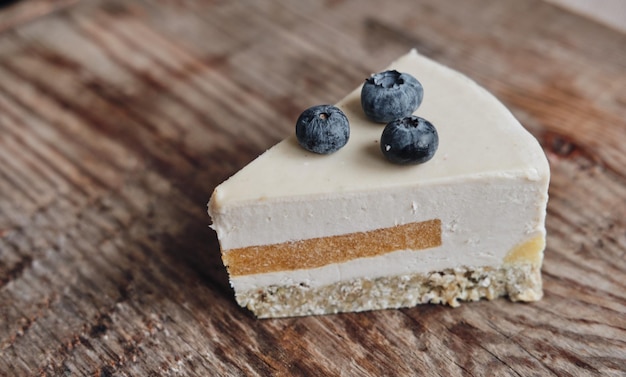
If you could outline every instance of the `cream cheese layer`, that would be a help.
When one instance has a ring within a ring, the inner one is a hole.
[[[276,145],[215,189],[209,205],[209,211],[223,251],[239,248],[366,231],[414,222],[441,219],[445,226],[454,227],[462,217],[467,222],[466,235],[453,238],[456,244],[475,237],[486,239],[496,238],[506,248],[522,241],[524,234],[543,230],[549,173],[547,161],[539,144],[497,99],[465,76],[411,51],[388,68],[413,74],[424,85],[425,99],[416,113],[436,125],[439,135],[439,149],[432,160],[422,165],[399,166],[389,163],[380,153],[379,140],[384,125],[367,121],[360,106],[360,87],[337,104],[349,118],[351,129],[350,139],[344,148],[331,155],[316,155],[301,148],[293,135]],[[511,203],[523,203],[529,208],[519,213],[511,213]],[[485,244],[466,253],[492,252]],[[487,197],[480,192],[493,186],[492,195]],[[447,255],[450,261],[457,256]]]
[[[365,221],[365,226],[378,226],[382,221],[400,223],[409,222],[413,219],[436,218],[441,221],[441,246],[418,250],[399,250],[379,256],[353,259],[342,263],[334,263],[317,268],[293,270],[238,276],[231,274],[231,283],[236,290],[245,290],[272,285],[303,284],[311,287],[329,285],[346,279],[369,278],[425,273],[463,266],[468,267],[503,266],[510,254],[531,240],[543,240],[545,236],[544,220],[547,197],[546,182],[533,180],[523,177],[516,178],[492,177],[429,185],[422,187],[375,194],[352,200],[344,200],[343,206],[356,211],[361,203],[371,203],[372,208],[367,208],[342,221],[336,221],[337,226]],[[535,242],[536,247],[513,260],[517,263],[541,264],[543,256],[543,243]],[[336,215],[346,214],[352,211],[338,209],[338,203],[327,203],[319,202],[320,212],[331,211]],[[314,222],[303,221],[299,223],[317,228]],[[367,217],[369,212],[375,212],[375,216]],[[224,250],[224,254],[227,259],[229,250]]]
[[[400,250],[392,253],[370,258],[361,258],[338,264],[334,264],[312,269],[298,270],[230,277],[230,284],[236,292],[245,292],[275,286],[298,286],[314,288],[322,287],[341,282],[349,281],[363,278],[372,279],[389,276],[408,276],[422,273],[426,274],[440,272],[447,269],[491,267],[496,268],[508,265],[500,263],[494,264],[494,256],[487,252],[475,254],[469,253],[456,253],[449,245],[445,244],[438,248],[418,251],[410,250]],[[534,254],[528,261],[517,261],[517,263],[526,263],[530,265],[536,265],[536,261],[542,262],[543,256],[543,247],[545,233],[529,234],[529,241],[541,244],[541,249],[533,250]]]

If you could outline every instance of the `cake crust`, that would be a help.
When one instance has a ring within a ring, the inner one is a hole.
[[[505,265],[499,268],[487,267],[470,268],[462,267],[427,273],[381,277],[372,279],[364,278],[350,280],[315,288],[310,287],[305,284],[272,286],[236,293],[237,302],[250,310],[259,318],[285,317],[330,314],[342,312],[357,312],[381,309],[411,307],[424,303],[443,304],[458,307],[461,301],[477,301],[484,298],[490,300],[507,295],[510,300],[527,302],[540,300],[543,294],[540,267],[529,263]]]

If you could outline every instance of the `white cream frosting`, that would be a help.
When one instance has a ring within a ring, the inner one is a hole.
[[[507,176],[487,176],[479,178],[462,180],[455,183],[430,185],[413,190],[397,190],[340,200],[324,200],[306,204],[318,212],[311,217],[319,217],[326,212],[331,212],[343,220],[334,222],[340,229],[332,229],[332,233],[349,233],[364,226],[377,228],[438,218],[442,223],[442,246],[423,250],[405,250],[369,258],[362,258],[339,264],[334,264],[314,269],[260,274],[245,276],[231,276],[231,282],[235,290],[247,290],[255,287],[290,282],[302,282],[312,287],[321,286],[343,280],[361,277],[376,277],[428,272],[460,266],[499,266],[510,251],[527,240],[545,234],[544,223],[546,195],[545,187],[541,183],[522,176],[513,179]],[[285,216],[294,215],[295,209],[285,211]],[[319,226],[312,230],[317,231],[329,227]],[[365,202],[368,207],[361,209]]]
[[[432,160],[422,165],[399,166],[389,163],[381,154],[378,142],[384,125],[371,122],[365,118],[360,106],[360,87],[337,104],[347,115],[351,128],[350,140],[344,148],[331,155],[316,155],[300,148],[293,135],[276,145],[215,189],[209,208],[222,250],[349,233],[438,218],[442,220],[442,246],[422,251],[399,251],[377,257],[360,259],[310,270],[262,274],[230,278],[236,290],[287,282],[304,282],[310,285],[327,284],[343,279],[429,271],[463,265],[475,266],[500,265],[506,253],[518,244],[538,234],[543,234],[549,170],[546,158],[538,143],[497,99],[466,77],[412,51],[392,64],[390,68],[413,74],[424,86],[424,101],[416,113],[432,122],[439,132],[439,149]]]

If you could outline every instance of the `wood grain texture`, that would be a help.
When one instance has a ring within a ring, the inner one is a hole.
[[[626,51],[626,36],[536,0],[516,1],[469,0],[464,2],[398,1],[384,7],[373,1],[283,2],[279,1],[237,2],[99,0],[79,3],[47,16],[20,23],[0,12],[0,137],[0,376],[342,375],[347,376],[483,376],[626,376]],[[412,47],[474,78],[502,100],[543,145],[553,168],[547,222],[548,242],[543,271],[545,298],[529,306],[501,300],[468,304],[456,309],[441,306],[280,320],[256,320],[235,304],[205,208],[212,188],[290,132],[300,111],[313,104],[335,102],[367,76]],[[38,0],[16,3],[22,11],[36,15]]]
[[[75,4],[81,0],[2,0],[0,3],[0,33],[11,29],[42,17],[62,10]]]

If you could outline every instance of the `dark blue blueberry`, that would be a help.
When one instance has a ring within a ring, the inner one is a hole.
[[[349,138],[350,131],[348,119],[340,109],[331,105],[319,105],[306,109],[299,117],[296,124],[296,136],[299,143],[305,149],[315,153],[324,154],[332,153],[338,150],[346,144]]]
[[[428,121],[423,118],[415,116],[410,116],[404,118],[395,120],[387,124],[384,129],[381,136],[381,149],[386,158],[392,162],[398,164],[418,164],[423,163],[431,159],[434,155],[438,147],[438,134],[434,126]]]
[[[409,74],[392,70],[375,74],[366,80],[362,88],[361,95],[361,104],[365,114],[370,119],[376,122],[386,123],[393,120],[409,116],[418,108],[422,101],[423,97],[423,88],[420,82]]]

